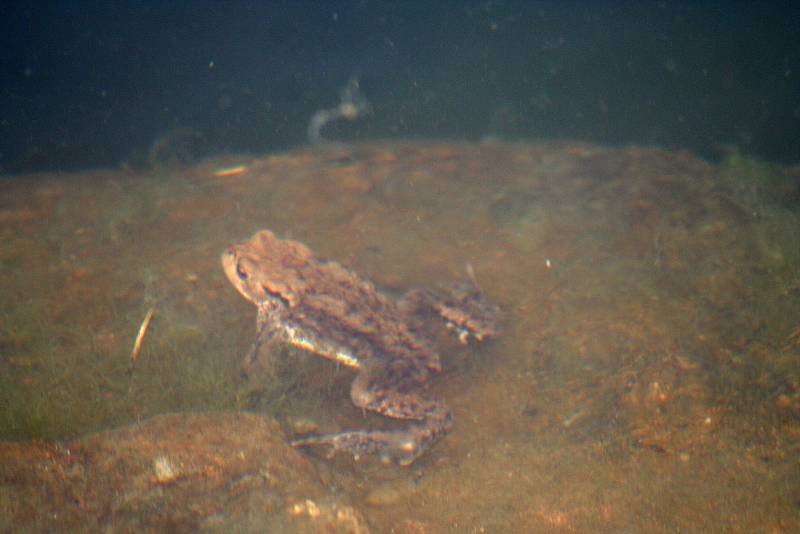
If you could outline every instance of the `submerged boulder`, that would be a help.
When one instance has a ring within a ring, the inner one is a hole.
[[[216,531],[369,532],[361,513],[327,493],[321,476],[309,461],[289,446],[278,424],[274,420],[246,413],[164,415],[115,430],[96,433],[68,443],[36,442],[0,442],[0,510],[0,531],[162,531],[179,532]]]

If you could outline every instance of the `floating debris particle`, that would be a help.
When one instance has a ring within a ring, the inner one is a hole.
[[[577,420],[584,415],[585,411],[583,409],[579,409],[567,417],[562,421],[562,426],[565,428],[569,428]]]
[[[148,310],[140,327],[130,356],[130,361],[129,374],[133,372],[136,360],[141,350],[142,342],[147,331],[155,309],[155,305]]]
[[[228,166],[219,168],[214,171],[214,176],[220,177],[224,177],[238,175],[243,173],[248,170],[248,165],[236,165],[234,166]]]
[[[352,121],[366,114],[371,113],[372,107],[361,93],[358,78],[353,75],[340,93],[340,104],[334,108],[317,110],[313,115],[309,123],[307,131],[309,141],[313,144],[320,144],[328,141],[321,135],[321,131],[326,124],[343,118]]]

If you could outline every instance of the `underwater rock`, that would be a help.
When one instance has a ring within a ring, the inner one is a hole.
[[[361,512],[327,494],[320,477],[308,460],[289,446],[276,421],[252,414],[234,413],[165,415],[115,430],[97,433],[68,443],[34,442],[0,442],[0,478],[4,485],[0,497],[0,531],[56,531],[175,532],[218,531],[369,532]]]

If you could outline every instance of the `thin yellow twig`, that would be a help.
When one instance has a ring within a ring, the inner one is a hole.
[[[137,334],[130,357],[130,362],[129,373],[133,372],[136,360],[141,350],[144,337],[146,333],[155,310],[155,306],[152,306],[146,314]]]

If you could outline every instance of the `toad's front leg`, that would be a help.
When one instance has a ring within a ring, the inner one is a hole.
[[[280,326],[282,317],[276,316],[276,311],[272,308],[265,304],[258,306],[256,325],[256,336],[252,345],[242,363],[242,369],[246,377],[250,376],[256,368],[256,364],[265,369],[269,369],[268,354],[262,357],[262,347],[265,345],[273,346],[286,342],[285,333]]]

